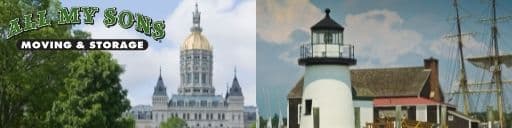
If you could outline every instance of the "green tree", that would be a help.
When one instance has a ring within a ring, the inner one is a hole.
[[[170,117],[172,118],[168,118],[164,123],[163,121],[160,125],[160,128],[186,128],[187,126],[186,122],[183,120],[177,117]]]
[[[93,51],[85,54],[69,65],[70,73],[64,82],[66,91],[60,95],[59,100],[55,102],[53,108],[48,114],[50,127],[74,128],[78,127],[95,128],[118,128],[123,127],[130,122],[127,120],[123,119],[122,114],[130,108],[128,99],[126,99],[127,91],[121,88],[119,75],[123,72],[123,70],[112,57],[110,53],[98,51]]]
[[[278,128],[279,118],[280,117],[276,114],[275,113],[271,120],[272,128]]]
[[[267,121],[264,117],[261,116],[259,117],[260,125],[259,124],[260,128],[266,128],[267,124],[268,119]]]
[[[125,115],[121,117],[119,122],[124,122],[122,123],[121,123],[119,127],[122,128],[135,128],[135,118],[133,117],[134,116],[128,113],[125,113]]]
[[[6,39],[9,28],[9,21],[16,18],[22,19],[23,15],[32,13],[36,17],[35,11],[43,10],[47,10],[47,14],[48,20],[58,17],[56,11],[61,7],[60,2],[56,0],[2,0],[0,3],[0,128],[6,128],[29,127],[49,127],[45,122],[47,119],[47,113],[52,107],[53,102],[57,99],[59,94],[64,90],[64,79],[69,74],[68,65],[81,55],[78,51],[21,51],[16,49],[16,44],[19,39],[63,39],[72,38],[76,39],[83,38],[89,38],[90,34],[80,31],[72,31],[72,25],[53,25],[22,33],[9,39]]]
[[[249,128],[258,128],[256,126],[257,122],[254,122],[250,124]]]

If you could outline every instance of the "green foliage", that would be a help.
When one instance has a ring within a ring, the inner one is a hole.
[[[99,52],[86,55],[77,51],[21,51],[16,49],[16,44],[19,39],[82,39],[91,38],[89,33],[77,30],[72,31],[72,25],[57,25],[53,23],[49,26],[25,32],[6,40],[10,20],[17,18],[23,19],[23,15],[32,13],[35,20],[37,11],[46,10],[48,19],[54,21],[59,17],[57,12],[61,7],[60,2],[56,0],[1,0],[0,5],[0,101],[0,128],[11,128],[28,127],[37,128],[58,127],[62,124],[73,123],[72,126],[83,127],[91,126],[106,127],[127,127],[134,126],[134,119],[119,116],[129,108],[126,98],[126,93],[119,84],[119,74],[123,71],[108,54]],[[84,122],[91,123],[91,125],[77,126]],[[102,67],[100,70],[92,67]],[[90,74],[92,70],[99,70]],[[51,119],[48,117],[56,117]],[[98,124],[106,124],[101,126]]]
[[[271,120],[272,128],[278,128],[279,118],[280,117],[276,114],[274,114]]]
[[[278,115],[276,114],[274,114],[270,120],[266,119],[265,118],[261,116],[259,117],[260,125],[259,124],[260,128],[267,128],[267,125],[268,121],[271,121],[272,128],[279,128],[279,121],[280,119]],[[285,118],[281,118],[282,121],[283,119],[283,123],[286,123],[287,119]],[[256,124],[255,122],[254,125]],[[255,125],[254,127],[256,127]]]
[[[170,117],[172,118],[168,118],[164,123],[163,121],[160,125],[160,128],[186,128],[187,126],[186,122],[183,120],[177,117]]]
[[[250,124],[249,128],[257,128],[257,124],[256,126],[257,122],[254,122]]]
[[[126,99],[127,91],[121,88],[119,76],[124,71],[111,56],[109,53],[97,51],[93,51],[86,54],[70,64],[69,68],[71,72],[65,80],[65,92],[60,95],[59,100],[55,102],[53,107],[49,114],[49,124],[53,127],[73,128],[78,127],[88,127],[101,128],[105,127],[112,128],[121,127],[128,123],[129,120],[122,119],[122,114],[130,108],[128,99]]]
[[[268,119],[267,121],[264,117],[260,116],[259,118],[260,124],[259,123],[260,128],[266,128],[267,123]]]
[[[50,52],[42,51],[21,51],[16,49],[16,43],[18,39],[26,39],[49,38],[55,39],[72,38],[89,38],[89,35],[84,32],[77,31],[77,34],[71,34],[71,25],[54,25],[26,32],[7,40],[7,33],[9,26],[9,21],[15,18],[22,18],[24,14],[36,13],[39,10],[48,10],[47,17],[52,18],[56,16],[53,10],[60,7],[60,3],[55,0],[41,0],[33,1],[5,0],[0,2],[0,85],[0,127],[48,127],[44,121],[47,119],[46,113],[51,109],[53,103],[64,88],[64,80],[69,72],[66,66],[80,56],[80,53],[73,51],[54,51]]]
[[[126,114],[125,112],[125,115],[120,118],[119,117],[119,122],[124,122],[122,123],[117,124],[120,125],[117,127],[122,128],[135,128],[135,118],[130,114]]]

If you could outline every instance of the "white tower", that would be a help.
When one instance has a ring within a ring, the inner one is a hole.
[[[229,104],[228,109],[231,113],[229,113],[227,118],[231,118],[232,122],[231,126],[243,126],[244,124],[244,97],[236,75],[236,70],[235,68],[235,73],[231,87],[229,89],[229,93],[227,93],[226,98],[226,99],[228,103]]]
[[[162,115],[166,112],[163,112],[166,110],[168,105],[167,104],[169,100],[169,98],[166,92],[166,86],[164,85],[163,80],[161,74],[161,70],[160,68],[160,73],[156,86],[155,85],[154,92],[152,98],[152,103],[153,119],[155,119],[154,121],[158,122],[158,123],[164,120]]]
[[[300,57],[298,61],[300,65],[305,66],[304,83],[300,116],[300,128],[331,128],[336,127],[351,128],[355,128],[354,119],[354,111],[352,97],[349,66],[357,64],[353,52],[353,46],[344,44],[343,39],[343,32],[344,28],[329,17],[330,9],[325,9],[326,17],[319,22],[311,27],[311,42],[301,46]]]

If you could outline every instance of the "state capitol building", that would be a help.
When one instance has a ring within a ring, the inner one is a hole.
[[[245,128],[244,115],[244,97],[235,72],[231,85],[227,91],[225,96],[215,94],[215,89],[212,85],[213,56],[212,51],[213,49],[206,37],[201,34],[202,30],[200,23],[200,14],[196,3],[193,15],[193,24],[190,35],[184,41],[181,45],[180,54],[180,86],[178,87],[177,94],[169,95],[166,90],[166,86],[163,81],[161,73],[156,82],[152,98],[152,106],[135,106],[130,112],[136,117],[136,127],[145,128],[158,128],[161,122],[165,121],[169,118],[176,117],[183,119],[189,128]]]

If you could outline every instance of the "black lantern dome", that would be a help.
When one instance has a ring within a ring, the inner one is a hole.
[[[330,14],[329,16],[331,10],[327,8],[325,11],[326,15],[324,18],[313,26],[312,25],[311,30],[337,30],[342,31],[345,29],[335,21],[332,18],[331,20]]]
[[[310,42],[302,45],[301,48],[299,62],[300,65],[328,64],[349,65],[356,65],[356,60],[354,57],[353,46],[351,45],[344,44],[343,39],[343,34],[344,28],[330,17],[330,9],[326,9],[325,12],[326,14],[324,18],[313,26],[311,28],[311,38]]]

